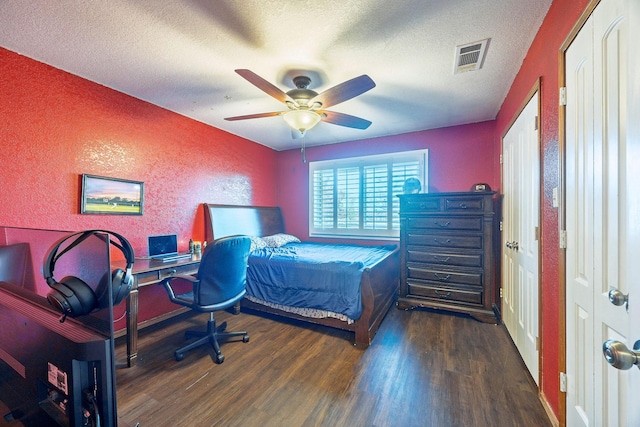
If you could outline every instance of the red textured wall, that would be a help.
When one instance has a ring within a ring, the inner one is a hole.
[[[0,140],[2,144],[0,155],[2,183],[0,225],[72,230],[101,227],[124,234],[136,249],[146,249],[146,235],[173,231],[179,233],[181,249],[185,249],[191,236],[203,238],[203,221],[195,222],[199,203],[275,204],[276,200],[273,175],[276,153],[272,150],[259,145],[5,50],[0,48]],[[84,173],[136,180],[145,182],[144,216],[79,215],[80,176]]]
[[[542,312],[540,329],[542,346],[541,363],[541,392],[557,416],[560,404],[559,381],[559,330],[560,314],[559,299],[564,290],[559,287],[559,270],[558,209],[552,207],[552,193],[554,188],[559,186],[559,147],[558,143],[559,127],[559,89],[558,77],[559,67],[559,50],[561,45],[589,2],[589,0],[556,1],[552,5],[502,106],[496,120],[498,135],[503,135],[509,122],[538,78],[541,77],[541,127],[543,179],[542,220],[542,268],[540,308]]]
[[[0,226],[35,228],[72,231],[99,228],[115,231],[127,237],[138,254],[146,254],[146,237],[151,234],[178,233],[181,250],[186,250],[191,237],[202,240],[204,236],[203,202],[238,204],[277,205],[274,173],[276,158],[275,151],[27,58],[0,47]],[[82,173],[144,181],[144,216],[82,215],[79,211]],[[141,318],[152,316],[151,308],[141,296]]]
[[[474,183],[482,182],[489,183],[493,189],[498,189],[500,181],[499,154],[494,121],[488,121],[479,123],[405,134],[401,135],[307,148],[306,155],[307,161],[312,161],[422,149],[429,148],[429,191],[468,191]],[[279,203],[283,211],[287,230],[296,235],[308,239],[308,163],[303,163],[299,148],[278,153],[278,177]]]

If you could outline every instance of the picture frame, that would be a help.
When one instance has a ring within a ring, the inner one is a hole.
[[[81,203],[81,214],[88,214],[131,215],[143,215],[144,202],[144,182],[93,175],[83,173],[82,178]]]

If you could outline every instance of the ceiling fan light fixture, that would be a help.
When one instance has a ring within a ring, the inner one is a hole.
[[[321,118],[319,114],[314,111],[310,110],[293,110],[286,112],[283,116],[283,118],[292,129],[300,131],[302,133],[312,128],[320,122]]]
[[[247,69],[235,69],[236,73],[265,93],[286,105],[289,111],[278,111],[229,117],[224,120],[233,121],[278,116],[282,116],[293,131],[292,135],[303,136],[307,130],[311,129],[321,121],[334,125],[363,130],[368,128],[371,122],[361,118],[342,113],[327,111],[325,108],[342,103],[366,92],[376,86],[372,79],[364,74],[341,83],[326,90],[319,94],[307,87],[311,82],[310,77],[297,75],[293,77],[296,88],[285,92],[253,72]]]

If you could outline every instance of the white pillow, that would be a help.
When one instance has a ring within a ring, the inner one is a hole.
[[[266,247],[267,247],[267,243],[261,238],[256,236],[249,236],[251,240],[250,251],[251,252],[262,249]]]
[[[300,239],[292,235],[283,233],[279,233],[273,235],[261,237],[268,247],[276,248],[284,245],[288,243],[301,243]]]

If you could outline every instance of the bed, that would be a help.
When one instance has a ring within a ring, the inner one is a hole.
[[[247,296],[240,305],[245,308],[354,332],[354,345],[359,348],[368,348],[384,317],[394,302],[397,295],[399,283],[399,251],[396,245],[378,245],[373,247],[353,245],[331,245],[299,241],[285,232],[284,221],[279,207],[238,206],[204,203],[204,209],[206,241],[211,242],[224,236],[241,235],[262,238],[270,236],[292,240],[283,245],[272,245],[276,248],[258,246],[250,255],[247,276]],[[291,277],[305,278],[304,290],[292,292],[288,285],[264,288],[269,276],[277,276],[284,281]],[[341,283],[341,296],[325,296],[320,288],[323,282]],[[328,251],[329,262],[322,264],[320,275],[313,265],[320,262],[309,258],[322,249]],[[354,287],[341,279],[340,272],[326,268],[330,264],[345,269],[357,282]],[[307,294],[320,294],[320,300],[338,301],[338,305],[321,308],[317,298],[311,304],[306,300]],[[290,298],[281,301],[274,299],[285,294]],[[263,239],[253,239],[257,242]],[[368,252],[364,248],[373,250]],[[344,257],[339,259],[330,257]]]

